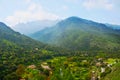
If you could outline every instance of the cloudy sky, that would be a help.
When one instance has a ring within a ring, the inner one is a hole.
[[[82,18],[91,20],[104,23],[119,24],[120,24],[120,0],[0,0],[0,21],[5,23],[10,26],[13,26],[19,23],[25,23],[30,21],[41,20],[46,20],[46,19],[50,20],[63,19],[72,16],[77,16]]]

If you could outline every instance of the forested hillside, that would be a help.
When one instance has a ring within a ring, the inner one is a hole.
[[[58,36],[60,41],[65,41],[65,43],[57,43],[60,44],[58,48],[56,44],[54,44],[55,46],[47,45],[49,44],[44,44],[38,41],[32,39],[26,36],[14,31],[6,25],[5,24],[1,22],[0,25],[0,79],[3,80],[91,80],[105,80],[109,79],[114,80],[119,80],[119,76],[115,77],[116,74],[120,75],[119,74],[119,69],[118,69],[120,62],[119,40],[119,31],[114,30],[110,28],[108,28],[102,24],[99,24],[99,28],[98,28],[91,26],[86,26],[90,29],[83,29],[86,27],[80,27],[74,26],[75,28],[75,32],[73,26],[63,26],[61,27],[59,26],[54,30],[54,26],[52,29],[48,28],[48,32],[55,31],[58,27],[60,31],[56,31],[54,35],[56,35],[57,38],[53,38],[53,39],[57,40]],[[75,18],[71,17],[73,18],[68,18],[68,23],[66,23],[66,20],[59,23],[56,25],[66,25],[70,24],[77,25],[73,23],[79,23],[79,18]],[[47,39],[51,40],[52,38],[54,36],[48,36],[47,35],[46,40],[47,42]],[[43,34],[47,31],[42,30],[44,31],[40,33]],[[62,37],[58,35],[65,33]],[[94,24],[94,26],[98,26],[98,24]],[[61,45],[64,48],[60,48]],[[89,46],[91,44],[93,47]],[[90,21],[86,21],[87,23]],[[53,41],[51,44],[53,45]],[[59,33],[61,34],[56,34]]]
[[[54,56],[61,55],[59,54],[64,55],[65,50],[63,49],[60,50],[60,48],[53,47],[34,40],[24,35],[22,35],[19,33],[14,31],[6,25],[4,23],[0,22],[0,79],[3,80],[13,80],[12,78],[13,76],[14,80],[18,80],[16,78],[17,76],[15,72],[18,66],[18,65],[22,64],[28,66],[26,65],[35,64],[42,61],[43,60],[49,59],[53,57]],[[59,52],[62,51],[62,53]]]
[[[31,35],[31,38],[41,41],[45,43],[46,43],[57,46],[74,50],[83,51],[108,51],[112,52],[113,51],[119,51],[120,49],[120,31],[109,27],[104,24],[95,22],[88,20],[83,19],[76,17],[70,17],[60,22],[54,26],[35,33]]]

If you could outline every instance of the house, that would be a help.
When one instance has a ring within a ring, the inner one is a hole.
[[[26,68],[35,69],[37,67],[34,65],[30,65]]]
[[[42,63],[41,66],[42,68],[47,70],[51,70],[51,69],[47,63]]]
[[[105,72],[105,68],[101,67],[101,73]]]

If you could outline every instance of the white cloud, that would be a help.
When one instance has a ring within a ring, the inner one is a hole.
[[[59,18],[60,17],[56,15],[45,11],[43,10],[42,6],[35,3],[30,3],[30,4],[26,11],[19,10],[15,11],[13,15],[6,17],[5,21],[11,26],[13,26],[19,23],[25,23],[29,21],[42,20],[55,20]],[[29,1],[31,0],[26,0]]]
[[[101,9],[112,10],[114,6],[111,2],[108,1],[110,0],[86,0],[83,2],[83,6],[87,9],[89,10],[92,9]]]

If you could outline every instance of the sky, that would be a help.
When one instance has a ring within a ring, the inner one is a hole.
[[[41,20],[51,20],[62,19],[73,16],[78,16],[78,17],[86,19],[91,20],[102,23],[107,23],[116,24],[120,25],[120,0],[0,0],[0,22],[3,22],[12,27],[13,26],[20,23],[24,23],[32,21]]]

